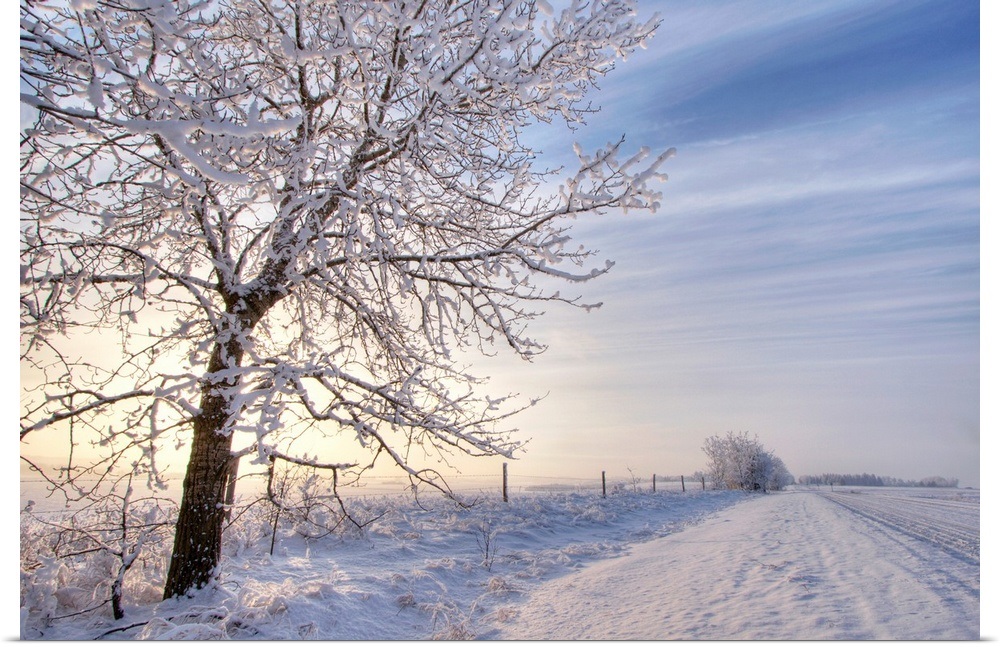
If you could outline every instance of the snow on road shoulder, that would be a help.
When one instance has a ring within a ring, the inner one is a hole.
[[[979,638],[979,563],[968,554],[956,553],[952,534],[940,540],[918,529],[930,526],[969,528],[979,506],[946,506],[948,521],[927,522],[927,505],[902,496],[893,502],[891,524],[857,512],[816,492],[795,492],[756,497],[724,511],[697,526],[635,547],[628,556],[609,562],[598,562],[578,572],[541,584],[520,609],[517,620],[499,628],[491,637],[511,639],[970,639]]]
[[[250,523],[228,534],[220,586],[185,600],[126,602],[126,617],[117,622],[101,611],[74,615],[75,609],[59,602],[59,593],[73,588],[73,573],[62,572],[58,581],[28,581],[29,599],[51,597],[36,607],[22,606],[21,638],[67,639],[118,638],[155,639],[314,639],[361,640],[490,638],[514,619],[531,591],[545,581],[628,552],[635,545],[672,534],[748,498],[735,492],[658,493],[623,492],[607,497],[577,493],[519,496],[506,503],[488,497],[468,508],[439,498],[425,509],[402,497],[375,497],[350,501],[361,517],[376,519],[363,531],[307,540],[286,528],[270,555],[269,531]]]

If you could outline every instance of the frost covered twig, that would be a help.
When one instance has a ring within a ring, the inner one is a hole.
[[[481,523],[473,529],[477,545],[483,558],[481,564],[488,571],[492,571],[492,567],[495,560],[498,548],[497,539],[497,533],[493,528],[492,521],[488,519],[483,519]]]

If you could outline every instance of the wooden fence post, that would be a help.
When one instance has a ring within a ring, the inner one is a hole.
[[[684,477],[682,474],[681,477],[682,492],[686,492]]]
[[[602,497],[606,499],[606,482],[605,471],[602,471]]]
[[[652,477],[652,492],[655,493],[656,491],[656,477],[655,472]]]
[[[706,489],[705,484],[705,479],[703,475],[701,478],[702,488],[703,486],[703,491]]]
[[[502,466],[503,471],[502,492],[502,496],[503,502],[508,502],[508,465],[505,461]]]

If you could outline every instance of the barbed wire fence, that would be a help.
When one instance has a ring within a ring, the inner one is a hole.
[[[626,468],[626,473],[617,472],[610,474],[606,471],[585,476],[574,476],[511,472],[505,462],[501,471],[470,474],[453,474],[445,477],[451,492],[461,495],[475,495],[481,497],[497,497],[507,502],[511,496],[523,495],[569,493],[595,493],[605,497],[625,492],[657,493],[702,491],[711,487],[710,483],[706,484],[704,476],[697,472],[690,475],[651,474],[643,477]],[[366,475],[363,480],[353,484],[338,486],[339,495],[347,497],[390,496],[412,493],[414,487],[405,477],[398,475]],[[44,490],[44,482],[38,479],[21,478],[21,509],[30,500],[37,503],[36,513],[58,513],[66,510],[63,504],[48,506],[44,505],[47,494]],[[267,474],[254,472],[240,475],[240,497],[250,496],[266,486]],[[167,479],[168,488],[164,495],[179,500],[182,478]]]
[[[709,487],[704,476],[698,472],[688,475],[675,475],[654,473],[647,477],[641,477],[631,471],[626,475],[616,474],[609,476],[606,470],[592,476],[556,476],[544,474],[512,473],[504,462],[501,473],[453,474],[446,477],[451,491],[457,493],[495,494],[506,501],[513,494],[556,493],[568,492],[585,493],[600,493],[603,497],[624,491],[649,493],[703,491]],[[347,496],[400,493],[410,491],[411,485],[402,477],[387,475],[368,475],[362,482],[343,488],[342,492]]]

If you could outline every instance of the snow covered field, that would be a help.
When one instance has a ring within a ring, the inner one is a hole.
[[[115,622],[107,609],[71,616],[91,603],[70,572],[22,575],[21,637],[31,639],[147,638],[322,639],[414,639],[437,638],[526,639],[974,639],[980,637],[979,491],[840,488],[757,495],[728,492],[618,492],[605,498],[582,493],[519,495],[506,505],[491,494],[469,509],[438,498],[422,509],[404,498],[378,497],[351,500],[357,514],[382,515],[362,533],[347,532],[308,542],[287,527],[270,556],[270,529],[250,519],[227,539],[222,584],[189,600],[161,602],[144,582],[126,582],[126,617]]]

